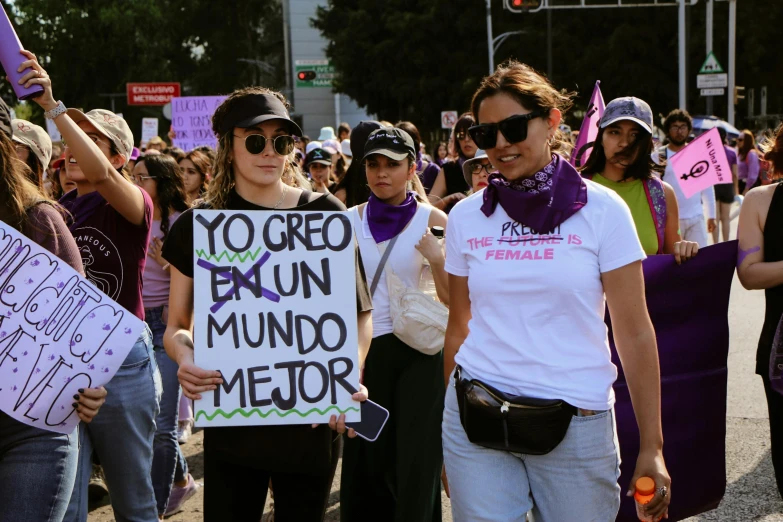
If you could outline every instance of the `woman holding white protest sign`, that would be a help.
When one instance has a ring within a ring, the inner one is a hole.
[[[653,122],[652,111],[647,103],[635,97],[626,97],[613,100],[607,105],[599,124],[599,130],[591,155],[581,171],[582,176],[616,192],[629,207],[640,241],[647,255],[664,254],[674,254],[676,262],[680,263],[695,256],[699,247],[698,243],[691,241],[682,241],[679,232],[678,204],[673,188],[658,177],[665,169],[652,161],[653,146],[652,134]]]
[[[775,183],[750,189],[742,204],[738,228],[739,243],[738,248],[737,273],[742,284],[747,290],[764,289],[766,305],[764,322],[758,343],[755,373],[761,376],[767,398],[771,441],[771,456],[779,493],[783,497],[783,376],[780,368],[783,362],[783,244],[781,233],[783,226],[783,183]],[[774,137],[761,147],[764,152],[763,159],[769,162],[771,178],[777,178],[783,175],[783,124],[777,130]]]
[[[440,480],[442,465],[440,426],[443,405],[442,370],[442,346],[437,346],[437,353],[420,351],[397,337],[392,314],[391,283],[387,285],[388,274],[394,273],[407,288],[418,288],[426,260],[430,265],[438,296],[445,304],[449,301],[447,276],[443,268],[445,260],[441,245],[429,229],[433,226],[446,227],[446,216],[413,191],[413,182],[418,180],[416,169],[417,145],[408,133],[399,128],[382,128],[371,133],[367,139],[362,157],[371,194],[367,203],[350,209],[355,235],[361,251],[365,273],[372,274],[371,292],[373,297],[373,338],[364,368],[364,382],[373,392],[373,400],[391,412],[386,427],[374,443],[358,439],[345,441],[341,487],[341,521],[346,522],[366,520],[370,512],[373,520],[432,521],[441,519]],[[416,336],[419,330],[406,333]]]
[[[7,522],[26,522],[31,521],[60,522],[65,515],[76,475],[78,459],[78,429],[66,435],[21,423],[5,413],[0,412],[0,520]],[[63,217],[64,211],[53,201],[44,196],[29,179],[30,169],[17,160],[12,137],[10,113],[4,101],[0,99],[0,221],[24,234],[82,274],[83,268],[77,246],[66,225]],[[95,389],[80,389],[73,405],[80,419],[86,423],[90,423],[106,399],[106,389],[102,387]]]
[[[660,407],[660,382],[655,335],[646,308],[641,260],[645,258],[629,209],[616,193],[586,180],[558,153],[567,146],[559,128],[563,112],[571,107],[571,96],[554,88],[546,78],[528,66],[511,60],[483,80],[471,103],[476,124],[468,131],[496,169],[485,189],[457,204],[450,214],[446,238],[446,269],[449,275],[450,313],[443,358],[447,389],[443,419],[443,448],[455,521],[524,521],[529,511],[537,521],[614,520],[620,507],[619,452],[614,421],[612,385],[618,373],[611,360],[604,315],[607,303],[639,427],[642,444],[633,480],[646,475],[655,481],[657,492],[644,513],[655,521],[667,514],[671,482],[664,462]]]
[[[261,518],[270,477],[274,486],[276,516],[282,520],[320,521],[324,516],[332,480],[332,456],[335,438],[328,426],[283,425],[206,428],[204,440],[205,475],[206,479],[204,510],[205,521],[242,520],[257,520]],[[317,211],[344,211],[344,206],[332,196],[289,186],[282,181],[294,168],[294,136],[302,136],[300,128],[289,116],[285,99],[281,94],[258,86],[234,91],[217,109],[211,122],[219,143],[213,178],[203,203],[196,208],[272,212],[278,210]],[[164,339],[167,353],[179,363],[179,379],[186,397],[201,400],[201,393],[214,390],[224,382],[221,373],[212,369],[201,369],[194,364],[194,343],[192,334],[194,306],[194,213],[190,210],[182,215],[173,226],[164,245],[163,257],[171,263],[171,283],[168,325]],[[357,264],[356,273],[360,362],[366,353],[371,336],[370,301],[364,277]],[[345,432],[345,421],[342,415],[331,418],[330,427]],[[367,390],[362,387],[362,392],[353,395],[354,400],[366,400]],[[348,436],[356,436],[351,429]]]
[[[43,108],[45,117],[54,121],[66,144],[65,163],[68,178],[76,183],[76,189],[63,196],[60,202],[71,214],[69,228],[77,243],[87,277],[94,286],[143,321],[142,282],[153,211],[150,196],[131,182],[125,168],[132,154],[133,136],[125,120],[110,111],[95,109],[86,114],[76,109],[68,109],[53,97],[51,80],[32,53],[21,51],[28,59],[20,65],[20,70],[29,69],[19,81],[27,85],[41,85],[45,92],[33,100]],[[145,328],[113,378],[106,386],[108,391],[107,404],[102,413],[80,431],[80,455],[77,478],[66,517],[69,522],[87,520],[88,497],[87,493],[93,450],[99,458],[108,482],[115,516],[121,520],[156,520],[157,512],[151,478],[152,446],[161,388],[160,378],[153,352],[151,332]]]
[[[162,255],[162,247],[170,228],[183,212],[189,208],[180,167],[173,158],[167,155],[158,154],[142,156],[133,169],[133,181],[149,194],[153,202],[153,221],[147,262],[143,276],[143,299],[145,310],[145,319],[152,333],[155,355],[163,386],[163,393],[160,403],[160,412],[156,419],[156,428],[153,446],[152,479],[159,516],[170,515],[180,510],[183,503],[197,491],[196,483],[188,472],[187,463],[179,447],[177,431],[181,390],[178,379],[176,362],[169,358],[163,346],[163,337],[166,327],[170,280],[170,265]]]

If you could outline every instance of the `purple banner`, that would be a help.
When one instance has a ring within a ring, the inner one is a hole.
[[[678,266],[671,255],[650,256],[643,264],[645,280],[647,305],[656,332],[661,372],[662,410],[665,461],[672,480],[673,501],[669,511],[669,521],[677,521],[716,508],[721,501],[726,489],[725,446],[726,424],[727,362],[729,343],[728,310],[730,291],[737,258],[737,241],[730,241],[702,249],[694,259]],[[613,361],[618,367],[619,375],[614,387],[617,399],[615,407],[622,462],[620,479],[622,504],[617,520],[623,522],[638,522],[633,500],[624,496],[634,471],[639,449],[639,433],[624,375],[612,338],[610,325],[610,339]]]
[[[598,134],[600,120],[604,114],[605,106],[600,87],[600,81],[597,80],[588,106],[572,153],[570,162],[574,167],[578,168],[585,165],[591,154],[596,139]]]

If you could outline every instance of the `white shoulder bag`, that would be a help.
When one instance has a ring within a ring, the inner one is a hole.
[[[391,269],[386,272],[390,306],[390,314],[393,325],[393,333],[404,343],[426,355],[435,355],[443,349],[448,318],[448,308],[417,288],[410,288]],[[388,245],[382,256],[371,284],[371,295],[374,295],[382,273],[398,237],[396,235]]]

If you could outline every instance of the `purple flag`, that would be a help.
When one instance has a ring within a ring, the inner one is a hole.
[[[34,85],[30,88],[26,88],[18,83],[22,76],[30,72],[30,69],[26,69],[21,73],[17,72],[19,65],[28,59],[19,52],[23,47],[5,10],[0,6],[0,47],[0,60],[13,89],[17,97],[21,100],[26,100],[40,95],[43,91],[43,87],[39,85]]]
[[[595,141],[598,133],[600,120],[604,113],[605,106],[600,87],[600,80],[597,81],[584,117],[574,149],[571,156],[571,163],[574,167],[578,168],[584,165],[590,156]]]
[[[728,309],[731,285],[737,257],[737,241],[730,241],[702,249],[695,258],[678,267],[671,255],[651,256],[643,262],[647,305],[656,332],[661,372],[662,414],[665,461],[672,480],[673,497],[668,520],[673,522],[716,508],[724,495],[726,486],[725,447],[726,424],[727,360],[729,344]],[[634,471],[639,449],[639,434],[629,394],[609,326],[613,361],[618,367],[619,374],[615,385],[617,430],[621,452],[621,508],[617,522],[638,522],[633,499],[624,496]]]

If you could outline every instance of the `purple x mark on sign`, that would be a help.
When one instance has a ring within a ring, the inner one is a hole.
[[[256,267],[261,267],[271,256],[270,252],[265,252],[250,268],[244,275],[244,278],[249,279],[253,274]],[[261,288],[262,296],[276,303],[280,301],[280,296],[274,292],[263,287]],[[237,293],[240,287],[250,288],[247,284],[240,280],[238,286],[233,286],[223,297],[230,297]],[[219,267],[199,258],[196,265],[207,270],[212,270]],[[227,301],[222,301],[214,304],[209,310],[213,313],[217,312]],[[230,269],[218,273],[225,274],[230,273]]]

